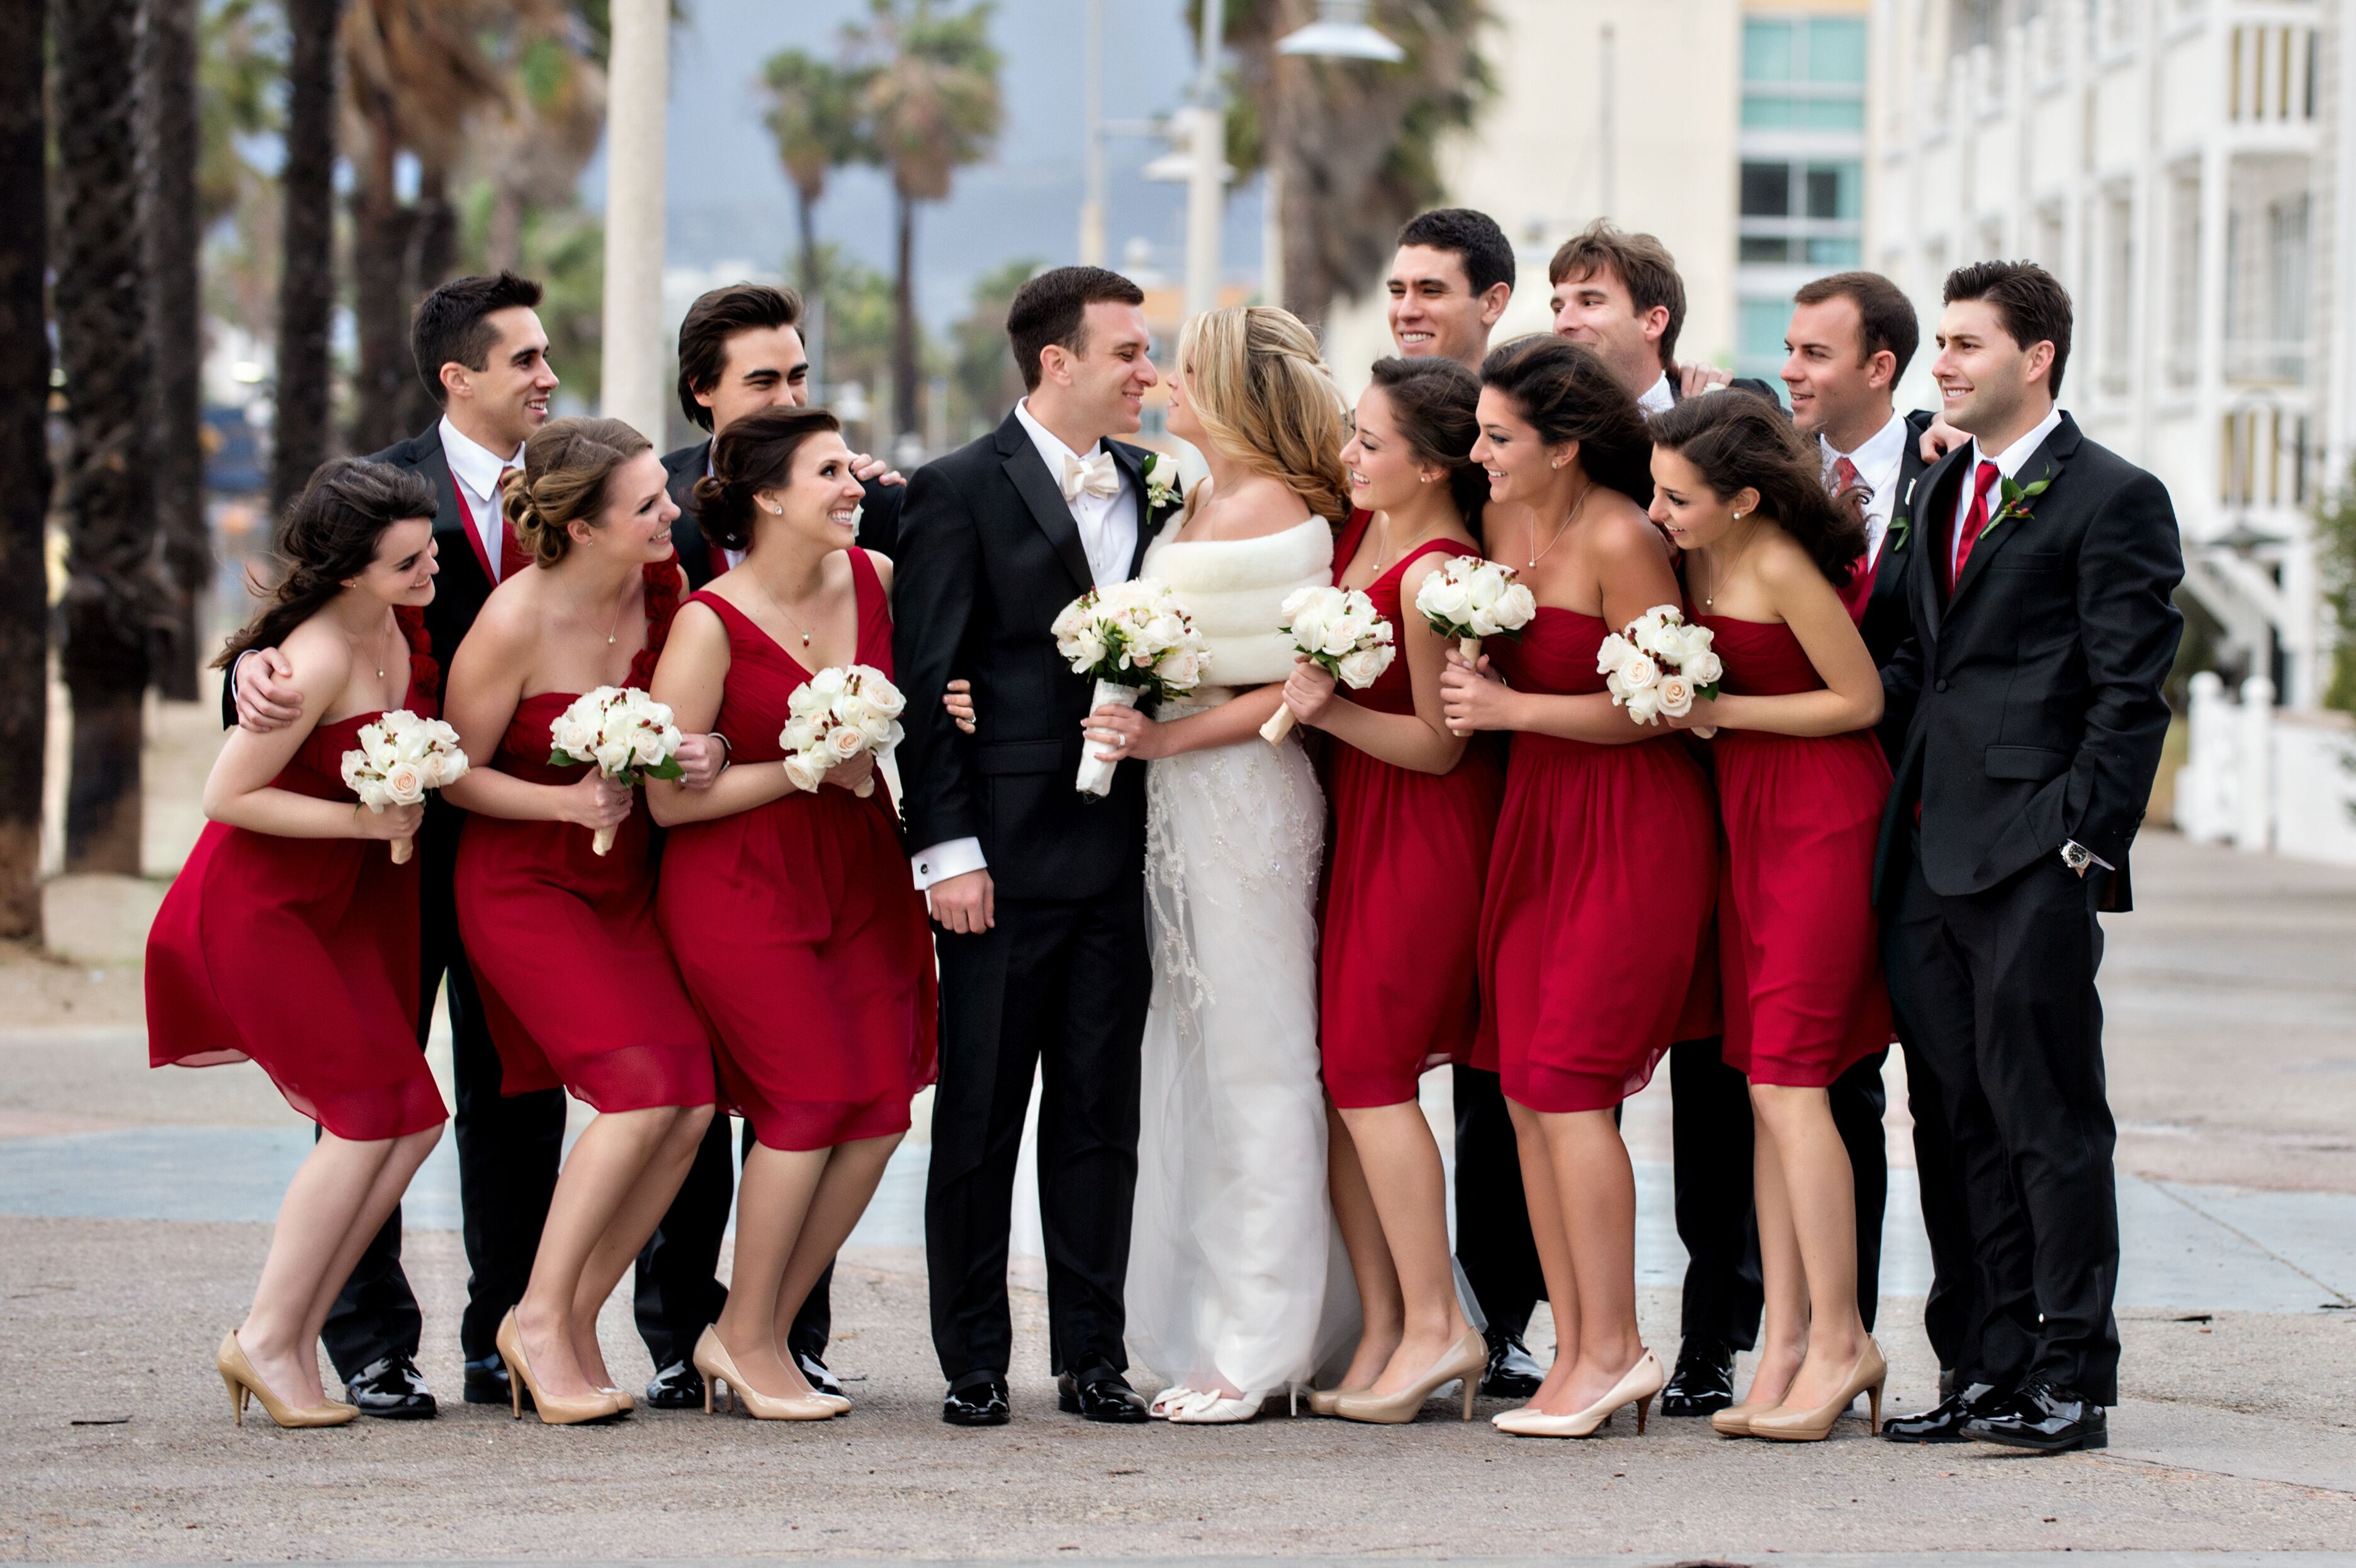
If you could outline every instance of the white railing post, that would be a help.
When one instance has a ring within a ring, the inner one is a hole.
[[[2233,843],[2243,850],[2265,851],[2273,847],[2275,810],[2274,767],[2274,685],[2266,677],[2248,678],[2242,685],[2237,777],[2235,792]]]

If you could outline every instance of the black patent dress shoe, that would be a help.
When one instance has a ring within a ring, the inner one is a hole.
[[[437,1413],[437,1402],[409,1357],[399,1353],[374,1361],[346,1383],[347,1399],[364,1415],[393,1420],[418,1420],[434,1418]]]
[[[659,1369],[646,1386],[643,1396],[649,1408],[670,1410],[700,1409],[704,1400],[704,1381],[691,1362],[682,1360],[669,1363]]]
[[[1944,1367],[1940,1372],[1938,1385],[1939,1397],[1943,1402],[1954,1396],[1961,1386],[1960,1380],[1961,1375],[1957,1369]]]
[[[1518,1336],[1506,1332],[1488,1336],[1488,1363],[1478,1391],[1482,1396],[1526,1400],[1537,1394],[1545,1375]]]
[[[946,1423],[962,1426],[992,1426],[1008,1424],[1011,1415],[1007,1384],[1003,1377],[991,1376],[952,1388],[944,1398],[941,1420]]]
[[[2106,1411],[2074,1390],[2033,1377],[2008,1402],[1969,1421],[1964,1434],[1970,1439],[2048,1454],[2107,1447]]]
[[[796,1350],[792,1352],[797,1366],[815,1391],[841,1398],[843,1392],[841,1382],[826,1366],[818,1355],[806,1350]]]
[[[510,1402],[509,1372],[501,1357],[495,1352],[482,1359],[467,1360],[465,1364],[464,1385],[464,1402],[469,1404],[509,1405]],[[528,1391],[524,1400],[528,1408],[531,1402]]]
[[[1064,1412],[1081,1415],[1085,1420],[1103,1423],[1140,1423],[1151,1419],[1148,1401],[1109,1368],[1098,1368],[1079,1375],[1066,1372],[1058,1378],[1058,1409]]]
[[[2005,1391],[1987,1383],[1973,1383],[1945,1398],[1931,1411],[1884,1421],[1880,1435],[1890,1442],[1915,1444],[1953,1444],[1969,1441],[1965,1428],[1976,1418],[2001,1409],[2007,1402]]]
[[[1733,1353],[1728,1346],[1713,1341],[1688,1339],[1682,1345],[1673,1374],[1661,1391],[1658,1409],[1662,1416],[1703,1418],[1733,1404]]]

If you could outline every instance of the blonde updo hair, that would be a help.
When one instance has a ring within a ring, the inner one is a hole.
[[[1346,403],[1320,356],[1315,338],[1304,323],[1286,310],[1268,306],[1234,306],[1200,314],[1186,322],[1180,335],[1179,354],[1186,395],[1210,440],[1228,459],[1286,484],[1316,513],[1338,529],[1349,514],[1348,481],[1340,454],[1348,438]]]
[[[568,526],[576,520],[594,526],[608,500],[607,491],[614,473],[653,445],[628,423],[612,418],[566,417],[549,420],[526,441],[522,472],[509,480],[501,508],[517,538],[539,565],[551,566],[564,559],[572,545]]]

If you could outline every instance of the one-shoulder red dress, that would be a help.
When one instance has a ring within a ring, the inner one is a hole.
[[[1451,773],[1436,775],[1402,768],[1338,741],[1329,751],[1326,785],[1333,822],[1328,843],[1320,964],[1320,1029],[1323,1082],[1335,1105],[1345,1109],[1385,1106],[1415,1100],[1419,1077],[1433,1066],[1471,1060],[1480,1021],[1476,950],[1482,899],[1505,782],[1492,737],[1475,736]],[[1401,653],[1371,686],[1342,696],[1372,711],[1397,714],[1415,712],[1400,603],[1402,575],[1420,556],[1468,553],[1462,544],[1437,540],[1404,556],[1364,589],[1401,645]],[[1372,514],[1355,510],[1336,549],[1336,562],[1347,564],[1358,548]]]
[[[468,814],[457,854],[455,880],[459,926],[501,1064],[501,1093],[509,1096],[561,1086],[600,1112],[712,1104],[714,1090],[710,1037],[680,979],[655,918],[658,838],[640,800],[624,821],[606,856],[594,854],[592,831],[572,823]],[[579,694],[548,693],[521,700],[490,765],[533,784],[570,784],[582,777],[588,765],[551,766],[552,726]],[[648,639],[623,683],[642,689],[649,680],[679,602],[676,558],[645,568]]]
[[[1722,728],[1711,744],[1726,847],[1719,910],[1719,945],[1725,1013],[1724,1060],[1759,1084],[1827,1087],[1855,1062],[1886,1047],[1893,1037],[1870,890],[1877,834],[1892,775],[1871,729],[1817,738]],[[1697,615],[1691,619],[1710,629],[1725,671],[1720,689],[1730,694],[1779,695],[1821,689],[1824,684],[1789,626]]]
[[[1718,831],[1708,783],[1698,764],[1671,730],[1639,742],[1608,746],[1523,731],[1513,734],[1503,808],[1490,863],[1480,942],[1485,1054],[1494,1047],[1505,1096],[1534,1110],[1553,1113],[1609,1109],[1644,1087],[1687,1015],[1707,942],[1718,874]],[[1543,605],[1518,641],[1496,641],[1488,650],[1493,664],[1520,692],[1583,695],[1605,690],[1595,655],[1610,628],[1601,618]]]
[[[164,899],[147,939],[144,978],[152,1066],[205,1066],[250,1059],[260,1065],[294,1108],[340,1139],[378,1142],[431,1129],[446,1119],[446,1110],[420,1048],[420,861],[395,865],[386,841],[284,837],[209,822]],[[357,746],[359,730],[383,716],[372,711],[316,727],[273,786],[319,800],[354,800],[340,774],[343,753]],[[436,714],[434,666],[423,653],[423,625],[409,618],[413,674],[404,705],[423,717]]]
[[[937,1017],[933,950],[924,897],[916,889],[886,786],[880,775],[868,799],[834,786],[789,793],[754,810],[669,830],[658,903],[659,918],[692,995],[714,1028],[722,1102],[749,1120],[759,1143],[776,1149],[812,1150],[907,1130],[911,1097],[933,1079]],[[736,768],[778,766],[789,696],[813,674],[734,606],[706,590],[690,597],[713,610],[727,631],[731,660],[716,725]],[[865,551],[850,552],[859,617],[856,661],[892,672],[892,627],[887,598]]]

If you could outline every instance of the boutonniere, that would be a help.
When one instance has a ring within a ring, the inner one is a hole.
[[[2050,466],[2038,479],[2023,487],[2008,478],[1999,477],[2001,504],[1984,528],[1981,537],[1985,538],[2005,521],[2017,518],[2026,520],[2031,516],[2030,503],[2051,487],[2052,470]]]
[[[1160,511],[1179,504],[1183,499],[1177,460],[1166,454],[1156,452],[1150,454],[1141,470],[1146,487],[1146,496],[1150,510]]]
[[[1910,518],[1902,514],[1892,516],[1887,531],[1887,549],[1893,553],[1903,552],[1911,531]]]

